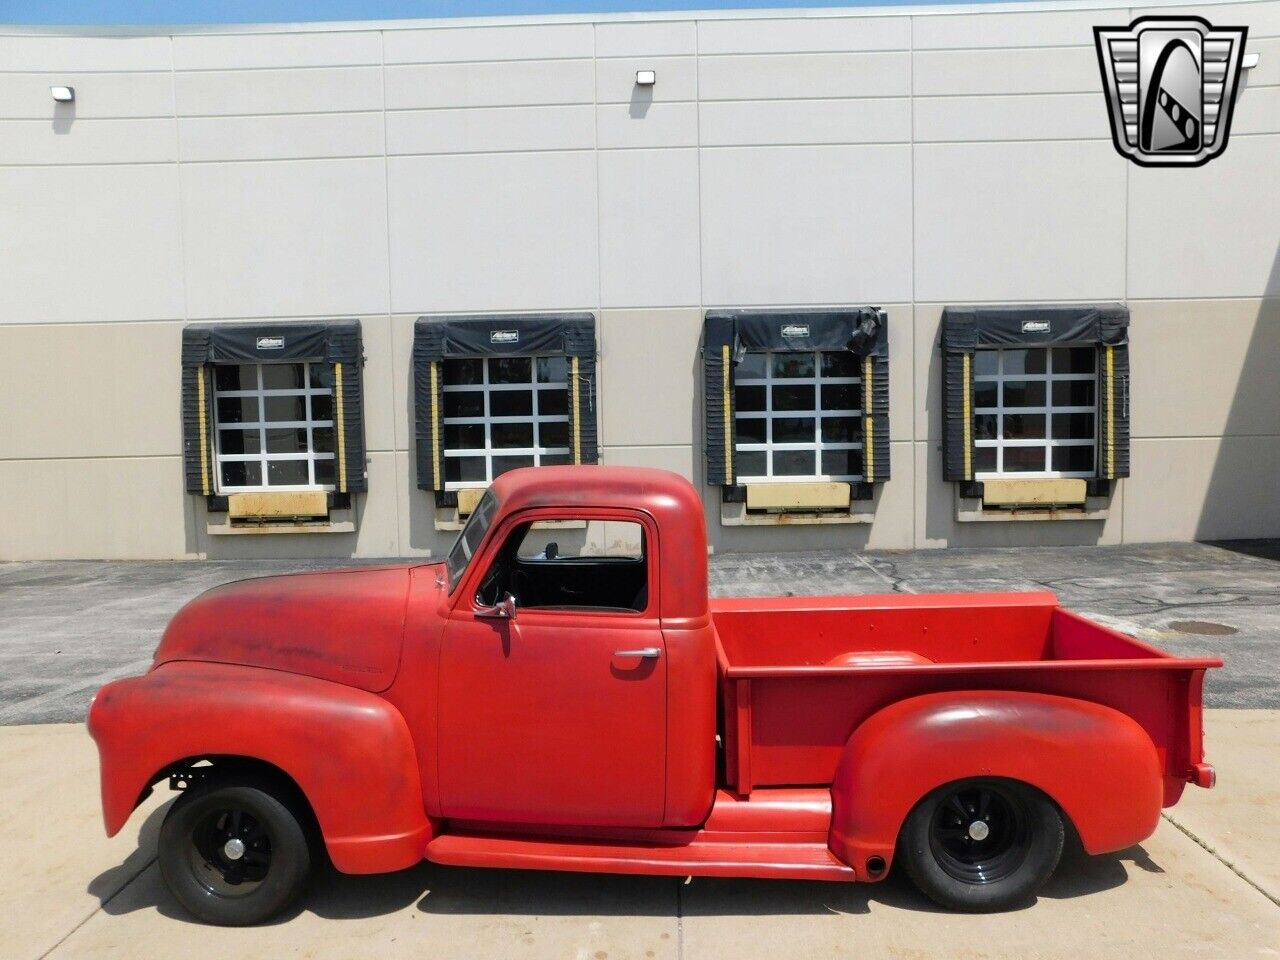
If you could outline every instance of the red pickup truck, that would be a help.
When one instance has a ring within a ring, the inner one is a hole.
[[[270,577],[219,586],[186,605],[169,624],[148,674],[108,684],[96,696],[87,721],[99,748],[105,828],[113,836],[158,781],[182,791],[161,828],[158,862],[175,898],[206,922],[246,925],[270,917],[298,896],[317,857],[350,874],[394,871],[427,859],[442,864],[630,873],[877,881],[898,861],[925,894],[951,909],[996,910],[1029,900],[1056,867],[1068,828],[1093,855],[1123,849],[1148,837],[1188,782],[1212,787],[1214,771],[1203,759],[1201,701],[1204,674],[1218,659],[1177,659],[1067,611],[1048,593],[709,600],[702,501],[688,481],[663,471],[593,466],[517,469],[493,482],[445,561]]]

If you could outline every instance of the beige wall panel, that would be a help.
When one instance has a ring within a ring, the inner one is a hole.
[[[1238,94],[1231,129],[1232,140],[1240,135],[1255,134],[1272,134],[1280,132],[1280,86],[1271,86],[1267,87],[1251,85]]]
[[[696,146],[698,142],[698,103],[649,103],[639,100],[632,104],[607,104],[596,108],[597,124],[597,143],[601,149]]]
[[[911,23],[907,17],[883,17],[853,18],[818,16],[807,18],[754,17],[748,13],[740,19],[706,20],[698,23],[698,48],[700,54],[726,54],[803,52],[838,52],[868,50],[907,50],[911,45]]]
[[[83,120],[102,118],[167,117],[174,114],[173,80],[169,73],[0,73],[0,118],[53,120],[64,115]],[[50,86],[69,85],[76,89],[76,101],[70,105],[58,105],[51,99]]]
[[[6,322],[136,320],[180,318],[183,305],[177,169],[171,164],[133,166],[0,167],[0,210],[4,211],[3,254],[0,258],[0,317]]]
[[[376,66],[344,68],[321,68],[298,70],[246,70],[179,73],[173,78],[178,114],[184,116],[263,115],[291,113],[380,111],[383,104],[382,69]]]
[[[599,295],[595,156],[587,151],[538,154],[451,156],[396,158],[389,161],[392,259],[394,302],[396,312],[432,311],[541,310],[596,306]]]
[[[382,40],[377,31],[354,32],[314,32],[177,36],[173,37],[173,63],[176,70],[210,70],[349,66],[381,64]]]
[[[697,61],[691,57],[638,57],[602,60],[596,64],[596,99],[598,103],[608,103],[688,101],[697,99]],[[656,82],[652,87],[641,88],[636,85],[636,73],[641,70],[653,70],[656,74]]]
[[[1256,37],[1280,37],[1280,2],[1270,0],[1265,2],[1230,4],[1209,4],[1197,6],[1155,7],[1141,7],[1132,10],[1132,15],[1198,16],[1207,19],[1215,25],[1245,25],[1249,27],[1250,40]]]
[[[1280,190],[1263,186],[1274,183],[1280,158],[1280,135],[1232,137],[1225,152],[1209,164],[1189,171],[1132,167],[1129,172],[1128,296],[1135,298],[1214,297],[1251,297],[1280,294]]]
[[[592,60],[559,60],[555,61],[519,61],[496,63],[395,66],[385,68],[387,109],[403,109],[449,107],[511,106],[545,104],[594,103],[594,70]]]
[[[172,456],[182,453],[179,397],[181,322],[164,323],[68,324],[0,326],[0,356],[22,359],[6,364],[6,374],[0,378],[0,409],[8,412],[0,421],[0,459],[13,459]]]
[[[698,214],[698,158],[695,150],[632,150],[603,152],[598,156],[601,299],[604,306],[677,306],[700,303],[699,227]]]
[[[383,159],[341,160],[183,165],[183,218],[189,316],[196,318],[357,315],[387,311],[387,201]]]
[[[837,146],[703,149],[702,153],[703,303],[730,306],[781,304],[901,302],[911,300],[911,188],[910,147],[903,145]],[[874,229],[853,229],[859,224],[875,224]]]
[[[698,387],[701,375],[700,341],[702,311],[696,308],[683,310],[659,310],[603,311],[598,322],[601,365],[601,444],[612,446],[689,446],[699,442],[702,413]]]
[[[1091,545],[1120,543],[1122,538],[1124,506],[1132,495],[1126,485],[1131,481],[1122,481],[1110,504],[1108,519],[1102,520],[988,521],[960,522],[956,520],[955,484],[942,480],[942,455],[939,440],[915,442],[915,544],[916,548],[959,547]]]
[[[1101,100],[1101,83],[1096,54],[1090,38],[1090,45],[1070,48],[989,49],[935,51],[916,51],[913,55],[913,89],[916,96],[983,95],[1092,92]],[[1100,112],[1106,118],[1104,104]]]
[[[939,48],[1021,47],[1086,45],[1093,47],[1093,25],[1129,23],[1128,9],[1119,8],[1110,10],[1039,11],[953,15],[921,16],[913,18],[913,45],[916,50]]]
[[[1276,495],[1276,479],[1280,474],[1280,437],[1244,437],[1134,440],[1131,453],[1131,478],[1126,482],[1125,542],[1137,542],[1272,537],[1280,535],[1280,499]]]
[[[916,141],[1055,140],[1102,139],[1111,136],[1106,109],[1099,109],[1099,94],[1053,95],[916,98],[912,105]]]
[[[844,53],[838,54],[794,54],[784,55],[700,58],[699,63],[699,89],[702,100],[739,100],[844,97],[864,98],[908,95],[910,88],[910,59],[907,53]]]
[[[389,64],[579,58],[593,56],[594,36],[592,24],[525,24],[511,23],[498,26],[470,27],[447,27],[418,30],[385,30],[385,62]]]
[[[415,426],[414,388],[412,365],[412,352],[414,324],[417,318],[417,314],[401,314],[390,317],[391,354],[390,362],[393,403],[394,448],[398,451],[407,451],[411,459],[415,456],[414,430]]]
[[[386,138],[388,154],[428,154],[530,150],[591,149],[595,143],[595,108],[588,105],[400,111],[386,113]]]
[[[890,435],[891,441],[910,441],[913,437],[915,378],[916,374],[913,363],[915,333],[911,304],[879,304],[886,311],[888,329],[890,398],[889,403]]]
[[[169,37],[86,37],[25,35],[21,36],[0,36],[0,62],[6,70],[19,71],[169,71],[172,65]]]
[[[1272,435],[1280,433],[1280,300],[1131,301],[1130,355],[1132,383],[1132,432],[1134,437],[1200,437],[1226,435]],[[1206,344],[1206,332],[1213,340]]]
[[[692,54],[696,52],[696,24],[691,21],[619,22],[599,23],[595,25],[595,55],[601,58]]]
[[[657,447],[635,446],[616,446],[601,448],[601,463],[612,466],[633,466],[669,470],[687,478],[692,476],[694,452],[690,446],[665,446]]]
[[[914,205],[916,229],[916,298],[925,301],[1117,299],[1123,297],[1125,282],[1125,189],[1128,163],[1120,162],[1110,141],[1079,142],[916,145]]]
[[[913,409],[914,439],[940,442],[942,434],[942,408],[940,336],[943,304],[915,304],[914,309],[914,347],[912,358],[914,373]],[[897,365],[891,353],[891,375],[896,374]]]
[[[701,141],[703,146],[736,145],[907,142],[911,137],[911,101],[906,98],[832,100],[721,102],[704,103],[700,107]]]
[[[361,317],[362,346],[365,362],[363,370],[363,391],[365,410],[365,440],[367,452],[381,452],[393,450],[396,445],[396,420],[400,412],[394,402],[393,379],[394,375],[392,323],[390,316]]]
[[[383,113],[345,113],[247,117],[218,117],[178,118],[178,134],[182,161],[189,162],[214,161],[337,158],[359,156],[383,156],[385,139]]]
[[[173,119],[75,119],[71,111],[59,109],[53,120],[0,120],[0,164],[56,165],[61,164],[166,162],[177,159]]]
[[[197,549],[186,494],[184,494],[180,456],[157,458],[114,457],[102,459],[0,460],[0,489],[6,492],[0,503],[0,560],[47,559],[132,559],[179,558],[193,555]]]
[[[419,557],[435,560],[443,559],[458,534],[453,531],[437,531],[434,526],[435,518],[434,496],[432,492],[419,490],[416,485],[415,459],[412,451],[396,451],[395,464],[400,531],[400,556]]]

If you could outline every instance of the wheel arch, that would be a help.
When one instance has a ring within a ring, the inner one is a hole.
[[[976,776],[1016,780],[1040,791],[1058,807],[1067,826],[1090,855],[1124,849],[1148,837],[1157,826],[1164,792],[1159,756],[1149,736],[1136,721],[1119,711],[1091,702],[1043,694],[1003,691],[959,691],[924,695],[897,702],[873,714],[852,733],[843,752],[832,785],[833,813],[829,843],[833,852],[857,871],[860,879],[881,879],[888,871],[903,823],[918,803],[937,787]],[[874,872],[865,865],[874,857],[882,858],[883,868]]]

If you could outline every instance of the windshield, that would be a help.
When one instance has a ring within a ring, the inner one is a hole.
[[[498,503],[491,489],[485,493],[468,520],[447,556],[446,563],[449,579],[449,592],[452,593],[456,588],[472,556],[482,541],[497,510]]]

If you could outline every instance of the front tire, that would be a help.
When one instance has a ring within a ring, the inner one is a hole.
[[[173,806],[162,825],[159,840],[159,866],[168,887],[177,900],[198,919],[215,925],[240,926],[255,924],[275,916],[295,900],[305,886],[311,867],[311,855],[305,831],[294,811],[260,784],[219,784],[215,782],[191,786]]]
[[[1005,910],[1030,901],[1054,871],[1061,856],[1064,840],[1064,823],[1056,805],[1040,791],[1018,781],[990,778],[957,781],[932,791],[912,810],[900,834],[900,857],[910,878],[924,894],[945,908],[968,912],[991,912]]]

